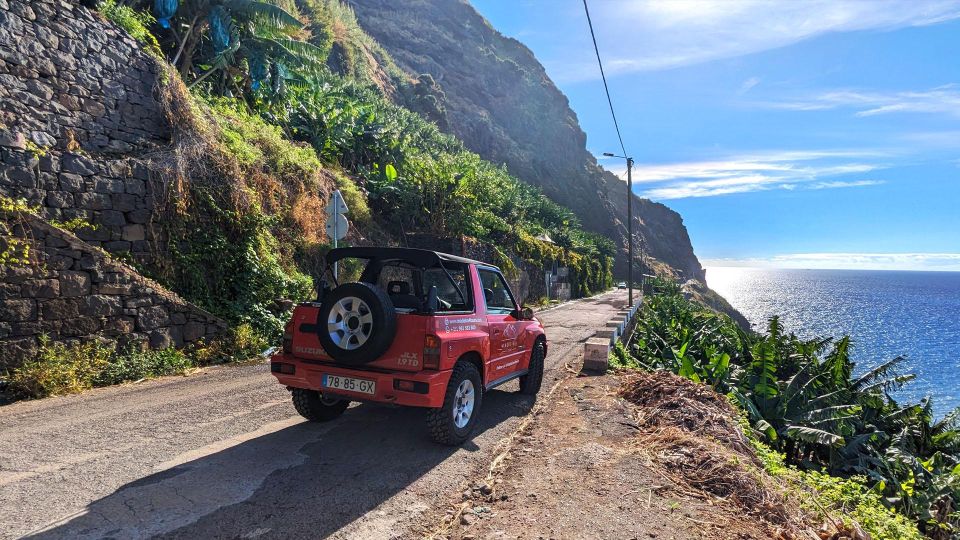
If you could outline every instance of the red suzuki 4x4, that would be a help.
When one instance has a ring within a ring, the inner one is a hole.
[[[271,371],[291,392],[296,410],[310,421],[328,421],[342,414],[351,401],[368,401],[427,408],[427,424],[434,441],[455,446],[467,440],[475,427],[485,391],[518,377],[521,393],[536,394],[541,386],[547,345],[544,329],[530,309],[519,306],[499,269],[486,263],[426,250],[402,248],[355,247],[330,250],[326,259],[328,266],[348,258],[366,260],[357,282],[340,284],[331,290],[322,286],[317,301],[297,305],[284,333],[282,353],[272,356]]]

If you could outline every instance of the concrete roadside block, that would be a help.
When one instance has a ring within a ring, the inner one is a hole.
[[[617,339],[618,335],[617,330],[610,328],[606,328],[596,331],[594,338],[599,338],[606,339],[612,343]]]
[[[583,369],[594,371],[605,371],[608,367],[609,362],[610,340],[607,339],[594,337],[587,340],[584,345],[584,352]]]
[[[626,325],[625,323],[625,319],[621,317],[615,317],[607,324],[613,323],[617,324],[618,331],[618,335],[622,335]]]
[[[613,340],[617,339],[621,334],[620,328],[621,326],[620,322],[616,321],[610,321],[606,323],[605,328],[614,330],[615,334]]]

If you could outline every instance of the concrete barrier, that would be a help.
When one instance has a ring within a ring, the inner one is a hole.
[[[608,321],[605,326],[606,329],[613,329],[616,333],[615,340],[621,335],[621,330],[622,324],[618,321]]]
[[[597,330],[593,337],[608,339],[611,343],[616,340],[619,335],[616,329],[605,328],[603,329]]]
[[[610,327],[610,325],[615,324],[617,328],[619,336],[623,334],[626,324],[626,318],[615,317],[609,321],[608,320],[607,326]]]
[[[587,340],[584,346],[584,352],[583,369],[594,371],[606,371],[609,363],[609,353],[612,342],[608,339],[594,337]]]
[[[640,305],[639,300],[634,306],[625,308],[617,312],[615,316],[605,323],[604,327],[597,329],[592,337],[585,342],[583,370],[605,372],[609,366],[609,358],[610,350],[616,342],[626,340],[632,332],[632,325],[638,313]]]

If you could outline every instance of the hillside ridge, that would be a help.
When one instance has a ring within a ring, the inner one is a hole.
[[[443,90],[449,131],[487,160],[505,164],[510,172],[525,181],[541,188],[547,196],[574,211],[586,229],[614,239],[619,246],[626,246],[626,184],[611,172],[603,170],[586,148],[586,137],[565,95],[557,88],[531,50],[516,39],[502,35],[465,0],[349,0],[360,25],[386,49],[396,63],[412,77],[428,73]],[[705,273],[693,249],[681,216],[662,204],[634,197],[634,226],[638,247],[642,245],[655,260],[648,263],[649,270],[668,270],[678,278],[705,281]],[[620,252],[616,273],[625,276],[626,255]]]

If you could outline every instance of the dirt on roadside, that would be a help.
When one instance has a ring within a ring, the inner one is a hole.
[[[799,511],[780,496],[773,479],[766,476],[736,422],[733,410],[725,399],[708,389],[667,373],[640,373],[629,376],[613,375],[569,377],[550,392],[544,388],[540,406],[504,447],[486,475],[466,482],[447,508],[436,511],[432,529],[422,531],[425,536],[456,539],[483,538],[615,538],[704,539],[818,538],[803,525]]]

